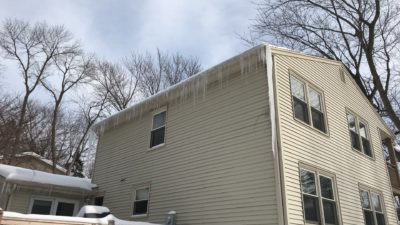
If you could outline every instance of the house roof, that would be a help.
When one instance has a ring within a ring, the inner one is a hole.
[[[44,185],[49,186],[53,186],[63,188],[71,188],[86,191],[93,191],[91,190],[97,186],[91,182],[91,179],[68,176],[49,173],[44,172],[35,170],[27,169],[19,167],[0,164],[0,175],[8,182],[27,185],[36,186],[42,186]]]
[[[51,160],[47,159],[40,155],[34,152],[28,151],[30,152],[24,152],[16,155],[16,157],[29,156],[33,157],[51,166],[53,165]],[[57,164],[56,163],[56,168],[61,171],[65,173],[68,171],[63,167]]]
[[[168,88],[125,109],[95,124],[92,128],[96,133],[102,133],[110,128],[115,127],[134,118],[139,115],[140,116],[144,113],[156,108],[162,106],[172,98],[176,98],[176,95],[184,96],[189,94],[186,92],[192,92],[197,89],[202,88],[210,82],[210,75],[217,70],[221,70],[221,68],[225,68],[227,64],[237,60],[240,61],[242,73],[245,69],[244,66],[252,64],[247,60],[251,60],[250,55],[255,54],[257,55],[256,59],[266,61],[266,47],[269,46],[275,52],[284,53],[307,58],[318,61],[339,65],[344,65],[341,61],[315,56],[296,51],[286,48],[272,45],[267,43],[263,43],[225,61],[212,67],[211,68],[196,74]],[[394,136],[394,134],[376,111],[375,112],[392,136]],[[366,98],[359,87],[355,82],[353,77],[350,78],[368,102],[372,108],[373,107]]]
[[[16,154],[15,157],[20,157],[29,156],[39,160],[40,161],[50,166],[52,166],[52,161],[48,159],[47,159],[40,155],[36,153],[31,151],[26,151],[28,152],[19,153],[21,154]],[[68,172],[67,171],[65,168],[57,164],[56,163],[56,168],[60,171],[64,173]],[[0,160],[4,158],[2,157],[4,156],[0,155]]]

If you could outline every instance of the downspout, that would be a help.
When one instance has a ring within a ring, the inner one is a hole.
[[[277,99],[276,97],[275,68],[274,59],[272,55],[271,45],[267,44],[265,45],[266,51],[266,63],[268,92],[270,111],[271,131],[272,151],[274,159],[275,178],[277,202],[278,216],[278,224],[288,224],[288,217],[285,205],[285,198],[284,181],[282,161],[282,157],[280,149],[279,119],[277,111],[278,111]]]

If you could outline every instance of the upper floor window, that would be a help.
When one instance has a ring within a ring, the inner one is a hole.
[[[361,189],[360,192],[361,203],[363,211],[364,217],[365,225],[386,225],[384,211],[381,199],[381,195],[379,193],[369,190],[365,189]]]
[[[153,116],[151,133],[150,144],[150,148],[163,144],[165,141],[165,133],[166,115],[166,111],[164,111],[159,113],[158,113]]]
[[[371,157],[372,157],[372,151],[370,143],[368,131],[366,123],[362,121],[359,117],[355,116],[353,113],[347,112],[347,118],[350,135],[352,146],[355,149]]]
[[[333,177],[319,172],[315,170],[311,170],[300,168],[300,174],[301,188],[303,205],[303,209],[304,217],[306,224],[310,223],[314,224],[331,225],[339,225],[337,206],[336,188],[334,184]]]
[[[133,204],[133,215],[146,215],[148,212],[149,191],[149,188],[141,188],[135,190],[135,196]]]
[[[322,93],[318,91],[305,82],[301,81],[293,76],[291,74],[290,78],[291,84],[291,91],[293,107],[294,117],[297,119],[302,121],[323,132],[326,132],[325,112],[324,111]]]

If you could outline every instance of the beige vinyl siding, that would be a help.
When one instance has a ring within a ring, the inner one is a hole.
[[[73,192],[65,190],[63,192],[59,192],[56,190],[52,190],[40,188],[25,188],[18,185],[13,193],[9,203],[9,207],[8,211],[23,213],[29,213],[29,209],[31,201],[32,196],[51,197],[59,198],[68,200],[79,201],[78,210],[84,205],[84,199],[83,194],[77,192]]]
[[[258,224],[278,224],[278,214],[276,196],[268,103],[266,71],[262,61],[257,61],[259,65],[252,70],[245,72],[239,67],[242,63],[237,59],[232,67],[223,65],[214,70],[219,72],[208,76],[220,76],[225,78],[211,84],[204,95],[167,105],[166,135],[164,147],[148,151],[152,113],[148,112],[140,118],[126,123],[104,133],[99,141],[95,167],[94,181],[105,193],[104,204],[118,217],[129,220],[132,210],[133,190],[138,187],[150,185],[149,216],[140,219],[157,223],[164,223],[166,214],[171,210],[177,211],[178,224],[225,224],[229,225]]]
[[[359,184],[366,185],[383,192],[386,214],[389,224],[397,224],[390,183],[383,157],[379,128],[387,132],[387,129],[362,94],[356,87],[349,76],[346,76],[346,83],[342,82],[340,76],[340,63],[326,63],[301,56],[290,56],[278,50],[274,54],[276,78],[280,136],[283,166],[285,195],[288,220],[289,225],[304,224],[303,217],[299,177],[299,163],[305,163],[329,172],[336,175],[342,224],[354,224],[359,225],[364,223],[359,194]],[[323,91],[326,108],[328,131],[327,136],[295,120],[293,114],[290,90],[289,70],[295,71],[298,75]],[[352,150],[346,115],[346,107],[368,122],[369,131],[374,155],[374,159]]]

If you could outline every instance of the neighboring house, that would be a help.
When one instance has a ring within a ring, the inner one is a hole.
[[[214,224],[238,225],[249,224],[334,224],[338,225],[359,224],[397,224],[396,214],[391,185],[382,149],[382,141],[386,142],[392,153],[394,136],[343,66],[341,62],[315,57],[268,45],[260,45],[163,91],[97,124],[94,129],[100,133],[93,180],[104,194],[104,203],[117,217],[162,223],[169,210],[177,211],[177,225]]]
[[[29,169],[42,171],[47,172],[51,172],[52,174],[52,167],[53,169],[52,161],[45,158],[33,152],[22,152],[24,153],[16,154],[14,159],[11,165]],[[67,170],[59,165],[56,165],[56,168],[55,173],[65,175],[67,172]],[[1,155],[0,157],[0,163],[4,163],[2,159],[3,159]]]
[[[12,166],[0,164],[0,208],[9,211],[24,213],[72,216],[77,214],[80,208],[86,203],[90,201],[95,194],[95,189],[96,185],[91,183],[91,179],[67,176],[49,173]]]

